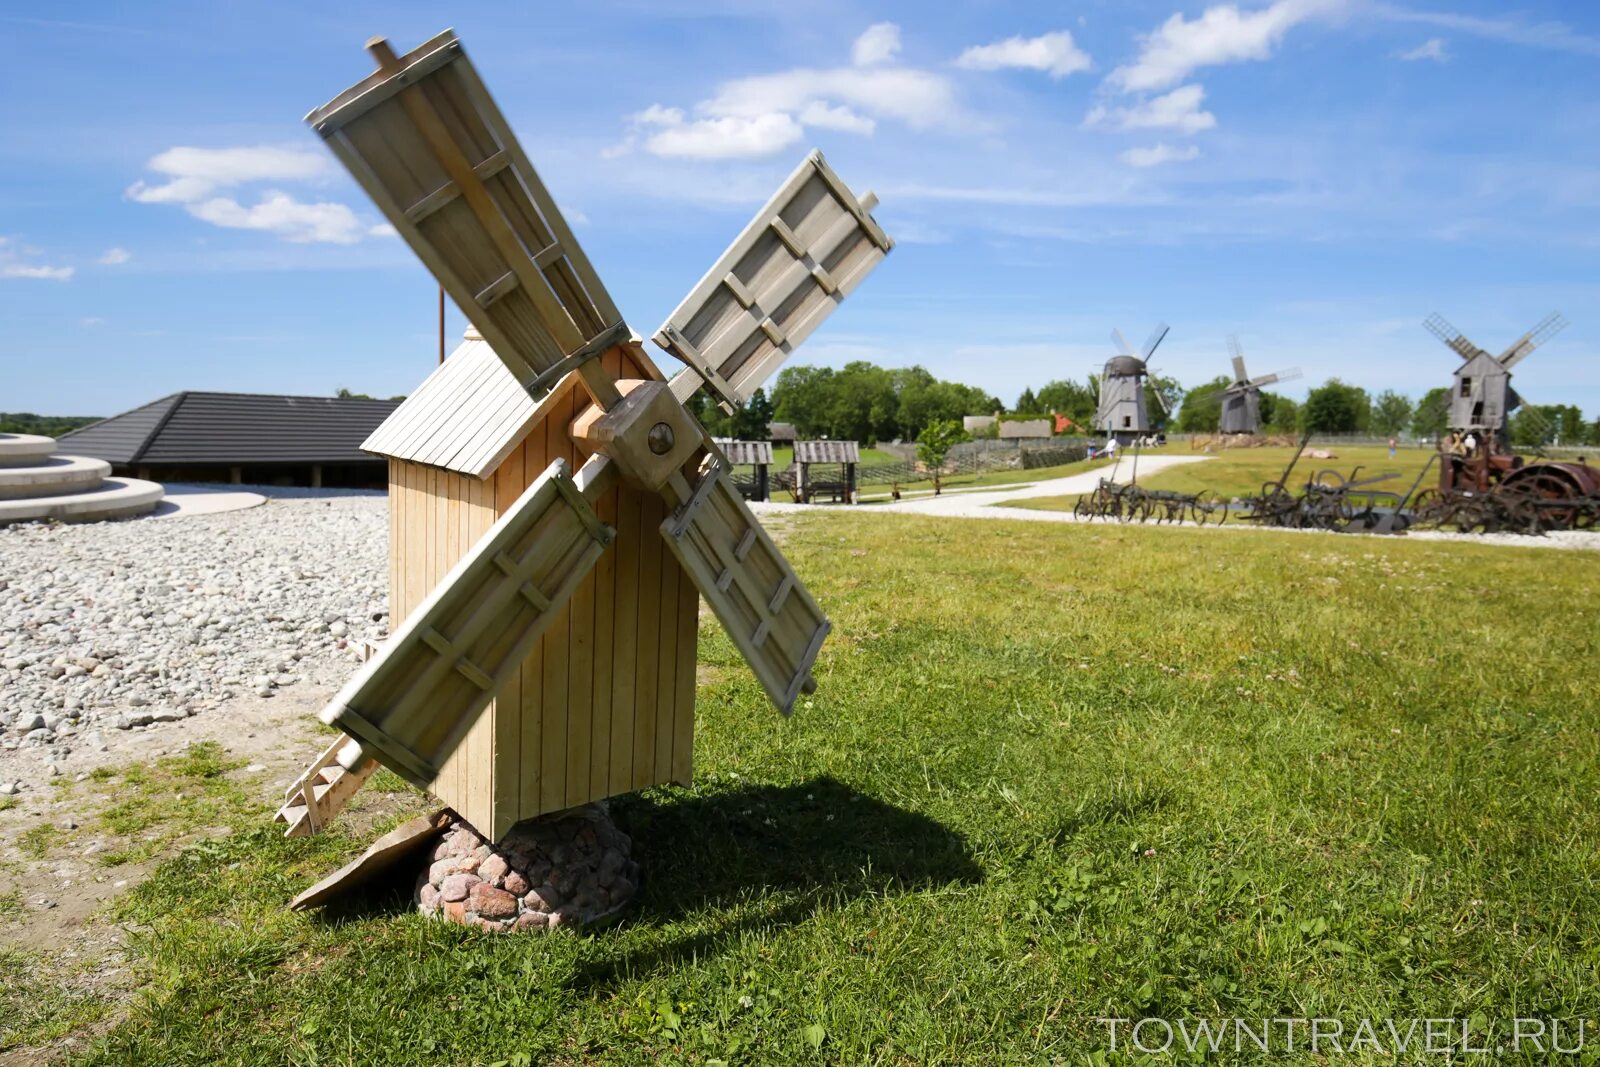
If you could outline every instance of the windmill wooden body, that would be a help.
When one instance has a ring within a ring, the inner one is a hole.
[[[1511,369],[1540,345],[1566,326],[1567,322],[1559,313],[1553,312],[1496,357],[1477,346],[1436,312],[1423,325],[1463,360],[1456,370],[1449,401],[1448,428],[1464,432],[1476,431],[1498,447],[1503,447],[1506,421],[1522,402],[1510,385]]]
[[[1221,407],[1219,415],[1219,431],[1224,434],[1259,434],[1261,427],[1260,397],[1262,388],[1267,385],[1300,377],[1300,371],[1296,369],[1268,374],[1254,379],[1250,378],[1246,370],[1242,349],[1236,336],[1229,335],[1228,342],[1231,358],[1233,381],[1217,393]]]
[[[893,247],[870,213],[873,197],[856,198],[815,153],[798,168],[659,330],[655,341],[689,366],[668,382],[626,325],[457,41],[448,31],[400,58],[380,40],[368,45],[380,69],[307,118],[473,323],[467,341],[376,431],[364,447],[390,458],[391,616],[405,621],[320,716],[343,733],[290,789],[280,816],[291,834],[312,833],[332,817],[379,762],[438,796],[492,840],[521,820],[668,781],[688,782],[692,769],[697,604],[703,595],[782,714],[815,685],[810,672],[830,624],[744,502],[722,454],[681,403],[704,386],[726,405],[741,404]]]
[[[1163,322],[1154,331],[1139,354],[1135,355],[1120,330],[1113,330],[1112,339],[1120,352],[1105,364],[1099,384],[1099,400],[1096,418],[1096,428],[1125,442],[1134,437],[1149,433],[1152,427],[1147,405],[1144,386],[1150,372],[1147,362],[1170,328]],[[1157,392],[1157,400],[1166,414],[1166,401]]]

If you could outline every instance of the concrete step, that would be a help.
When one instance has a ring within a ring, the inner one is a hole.
[[[53,438],[35,435],[0,433],[0,468],[33,465],[48,459],[54,451],[56,443]]]
[[[160,502],[165,491],[160,484],[132,478],[107,478],[92,490],[64,495],[7,500],[0,500],[0,525],[24,521],[55,520],[65,522],[84,522],[135,516],[151,512]]]
[[[63,496],[92,490],[111,474],[111,464],[97,458],[57,455],[28,466],[0,467],[0,501],[49,496]]]

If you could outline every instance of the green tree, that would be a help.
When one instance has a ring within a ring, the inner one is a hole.
[[[1291,399],[1275,393],[1263,391],[1260,395],[1260,411],[1262,427],[1264,432],[1276,434],[1294,433],[1298,425],[1299,405]]]
[[[1426,439],[1439,439],[1448,431],[1449,403],[1449,388],[1440,387],[1428,391],[1415,406],[1411,420],[1411,430],[1416,437]]]
[[[937,421],[924,428],[917,441],[917,454],[919,459],[932,473],[936,497],[942,490],[942,467],[951,449],[956,445],[971,439],[960,422],[952,419]]]
[[[1019,397],[1011,413],[1016,414],[1039,414],[1044,410],[1041,406],[1031,387],[1025,389]]]
[[[1231,384],[1233,378],[1223,375],[1184,393],[1181,399],[1175,427],[1181,432],[1200,433],[1215,433],[1219,429],[1222,404],[1221,391]]]
[[[1056,380],[1048,383],[1039,390],[1036,400],[1040,411],[1052,411],[1068,417],[1076,424],[1087,426],[1092,424],[1098,405],[1097,390],[1092,386],[1069,380]]]
[[[1304,431],[1327,434],[1354,433],[1367,428],[1370,416],[1370,403],[1364,390],[1333,378],[1311,391],[1300,411],[1300,428]]]
[[[1413,406],[1410,399],[1392,390],[1385,390],[1374,399],[1371,406],[1371,429],[1378,434],[1386,437],[1401,434],[1410,423],[1413,415]]]
[[[774,409],[763,388],[757,388],[747,403],[736,409],[731,418],[731,432],[729,436],[739,440],[766,440],[768,436],[768,424],[774,419]]]
[[[771,396],[777,419],[793,424],[800,435],[806,438],[817,438],[829,432],[829,409],[832,397],[834,372],[831,368],[808,366],[790,366],[783,369],[778,375]]]
[[[1152,427],[1165,430],[1171,418],[1171,412],[1176,411],[1185,394],[1182,386],[1175,378],[1151,374],[1146,379],[1144,385],[1146,405]]]

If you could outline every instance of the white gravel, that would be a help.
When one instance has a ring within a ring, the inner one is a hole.
[[[226,514],[66,526],[22,525],[0,529],[0,784],[7,784],[7,756],[44,755],[59,763],[81,747],[103,752],[125,730],[159,730],[167,723],[210,712],[235,694],[269,697],[297,683],[336,684],[353,670],[357,643],[387,634],[387,520],[384,494],[328,494],[274,499],[259,508]]]

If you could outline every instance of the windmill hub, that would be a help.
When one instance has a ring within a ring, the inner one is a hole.
[[[652,427],[647,436],[647,441],[650,449],[655,455],[660,456],[668,454],[674,446],[675,437],[671,426],[664,422],[659,422]]]

